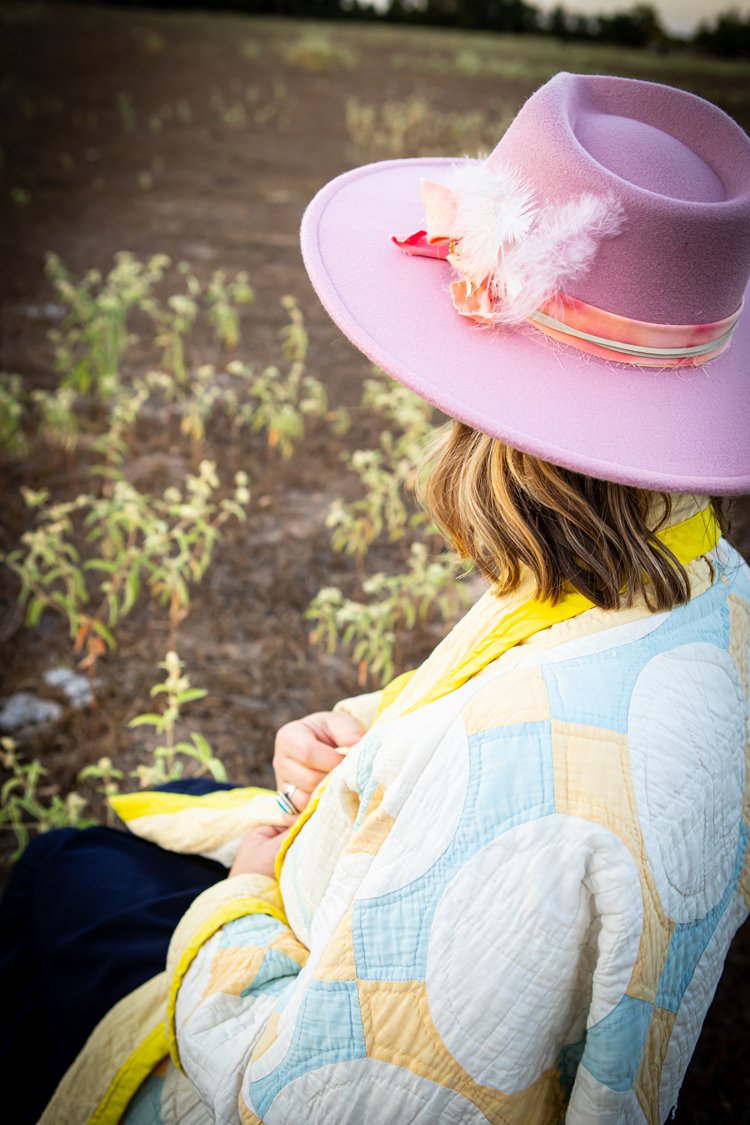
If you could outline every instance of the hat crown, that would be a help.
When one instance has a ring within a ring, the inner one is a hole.
[[[624,116],[597,113],[581,115],[575,127],[576,138],[595,161],[628,183],[667,198],[697,202],[721,202],[726,200],[727,194],[723,183],[712,167],[680,140],[651,125]]]
[[[487,161],[489,169],[510,165],[518,169],[542,203],[563,201],[588,192],[617,199],[625,216],[620,236],[602,242],[590,271],[565,287],[569,295],[596,307],[636,320],[667,324],[700,324],[721,320],[738,310],[750,275],[750,140],[734,121],[715,106],[685,91],[635,80],[561,73],[530,97]]]

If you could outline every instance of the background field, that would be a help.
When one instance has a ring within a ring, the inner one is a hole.
[[[115,252],[127,249],[143,260],[158,252],[189,261],[202,280],[218,268],[248,271],[257,299],[243,310],[238,357],[261,364],[275,362],[284,315],[278,299],[289,292],[298,298],[310,329],[309,371],[325,383],[331,404],[350,407],[353,428],[343,438],[311,419],[304,446],[286,463],[268,453],[262,433],[230,441],[222,428],[209,428],[200,451],[227,473],[247,469],[253,495],[247,523],[228,529],[180,631],[180,653],[207,697],[191,706],[192,725],[206,736],[238,782],[269,784],[273,731],[282,723],[359,689],[351,660],[310,647],[304,612],[319,588],[333,582],[354,589],[352,561],[332,551],[324,520],[330,501],[354,488],[341,466],[341,451],[375,444],[378,423],[357,405],[369,366],[332,327],[309,287],[298,252],[298,225],[305,203],[329,177],[369,159],[433,153],[463,155],[492,147],[524,98],[558,69],[621,74],[665,81],[705,95],[750,127],[750,65],[720,63],[683,54],[656,55],[522,38],[365,26],[329,26],[212,15],[173,15],[33,4],[0,10],[0,370],[21,373],[29,386],[50,390],[55,382],[48,331],[60,320],[54,292],[44,273],[44,254],[54,250],[72,271],[109,270]],[[68,709],[60,722],[25,734],[22,750],[45,763],[50,794],[74,786],[79,769],[106,754],[126,766],[137,762],[146,737],[125,723],[147,705],[167,639],[164,619],[145,604],[122,626],[117,652],[99,661],[100,703],[96,712]],[[678,1122],[747,1121],[750,1084],[740,1070],[750,1030],[750,935],[745,932],[734,948],[681,1098]],[[17,586],[6,572],[2,575],[2,693],[39,688],[42,670],[72,660],[65,629],[45,614],[36,630],[26,630],[16,606]],[[27,456],[4,460],[2,550],[13,548],[27,522],[20,484],[71,497],[81,485],[81,460],[35,442]],[[141,488],[162,489],[185,476],[192,455],[172,426],[139,425],[126,475]],[[413,633],[400,657],[407,666],[420,659],[439,635],[439,625],[427,623]],[[212,338],[197,333],[190,344],[189,367],[228,359]],[[397,572],[405,564],[399,543],[377,547],[367,567]],[[748,507],[735,505],[735,539],[747,555],[750,545]],[[134,376],[139,362],[137,348],[127,361]]]

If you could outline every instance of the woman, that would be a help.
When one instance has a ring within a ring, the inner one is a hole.
[[[487,162],[393,161],[349,172],[322,190],[305,213],[301,238],[307,267],[322,302],[345,333],[380,366],[458,419],[438,447],[425,499],[451,540],[489,579],[491,588],[412,676],[282,730],[275,761],[279,786],[301,814],[289,831],[277,824],[252,829],[233,852],[229,875],[197,896],[173,932],[165,973],[131,993],[106,1016],[62,1083],[41,1121],[296,1122],[663,1122],[672,1110],[731,939],[749,910],[747,760],[750,572],[723,538],[709,496],[750,488],[746,372],[750,316],[740,310],[750,268],[750,141],[720,110],[681,91],[628,80],[560,74],[530,98]],[[236,810],[212,796],[204,819],[227,817],[236,838]],[[141,810],[130,826],[156,839],[156,818]],[[215,831],[203,854],[227,857]]]

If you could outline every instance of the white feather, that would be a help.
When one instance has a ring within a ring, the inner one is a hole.
[[[485,160],[468,159],[452,168],[448,185],[456,196],[455,226],[451,233],[456,241],[456,264],[471,286],[486,283],[498,307],[495,321],[512,325],[524,321],[566,283],[585,274],[591,267],[601,239],[616,236],[621,230],[624,216],[620,204],[612,197],[599,197],[587,192],[564,203],[539,206],[530,187],[516,168],[508,166],[489,170]]]
[[[612,197],[597,197],[589,192],[562,204],[549,205],[541,210],[533,227],[522,241],[518,241],[504,253],[501,268],[491,280],[491,291],[501,302],[496,321],[515,325],[526,319],[566,283],[581,277],[590,269],[602,239],[616,236],[622,228],[624,216],[621,205]]]
[[[455,193],[457,201],[455,230],[451,232],[460,243],[457,249],[462,271],[477,285],[486,279],[494,277],[501,268],[504,249],[526,236],[537,213],[531,189],[525,185],[519,173],[511,168],[490,171],[483,160],[467,160],[452,169],[449,186]]]

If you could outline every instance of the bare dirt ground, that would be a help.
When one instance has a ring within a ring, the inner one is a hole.
[[[345,447],[372,445],[375,424],[356,410],[368,365],[328,321],[307,283],[298,248],[298,226],[304,206],[320,185],[342,170],[384,154],[353,146],[344,115],[349,95],[369,104],[424,97],[441,113],[484,109],[486,127],[507,118],[548,73],[599,59],[594,68],[682,84],[721,103],[747,127],[750,122],[750,86],[740,70],[681,59],[585,52],[547,44],[505,54],[506,63],[489,74],[459,56],[462,41],[432,33],[349,27],[325,31],[345,51],[337,60],[285,63],[279,50],[302,32],[298,24],[222,16],[188,16],[31,4],[7,13],[0,24],[0,249],[0,369],[21,372],[31,387],[54,386],[48,333],[53,292],[43,273],[44,254],[54,249],[73,272],[109,268],[114,252],[126,249],[143,259],[158,251],[189,261],[203,279],[219,268],[248,271],[258,297],[243,313],[242,358],[270,363],[278,353],[279,296],[293,292],[304,310],[311,336],[309,367],[325,383],[332,403],[353,408],[354,424]],[[345,656],[330,657],[310,647],[304,612],[321,585],[352,586],[351,565],[332,551],[324,521],[329,502],[347,488],[339,458],[345,442],[313,422],[302,450],[287,463],[269,462],[260,435],[228,443],[221,431],[208,434],[204,453],[228,473],[246,467],[256,500],[247,523],[227,531],[181,629],[180,651],[196,684],[209,690],[207,698],[191,706],[191,724],[208,738],[238,784],[270,784],[273,731],[284,722],[358,690],[356,672]],[[144,606],[119,634],[118,651],[101,660],[102,694],[97,712],[68,710],[59,724],[24,735],[23,752],[44,762],[50,787],[63,791],[75,784],[79,768],[103,755],[132,765],[142,745],[125,723],[146,706],[166,644],[166,626],[157,611]],[[741,1069],[750,1027],[750,933],[746,927],[735,943],[681,1096],[678,1122],[750,1122],[748,1074]],[[17,589],[6,573],[2,580],[2,694],[38,688],[43,669],[72,661],[68,639],[58,621],[45,618],[36,630],[25,630],[14,607]],[[26,520],[20,484],[69,496],[81,485],[80,465],[38,442],[27,457],[3,462],[1,551],[14,546]],[[171,428],[143,427],[127,473],[143,487],[162,488],[190,466]],[[747,555],[750,548],[748,505],[734,504],[734,539]],[[413,636],[405,663],[417,662],[435,641],[434,626]],[[403,559],[398,545],[379,549],[368,567],[396,569]],[[191,362],[221,361],[208,339],[193,342]],[[123,114],[123,92],[135,113],[128,125]]]

